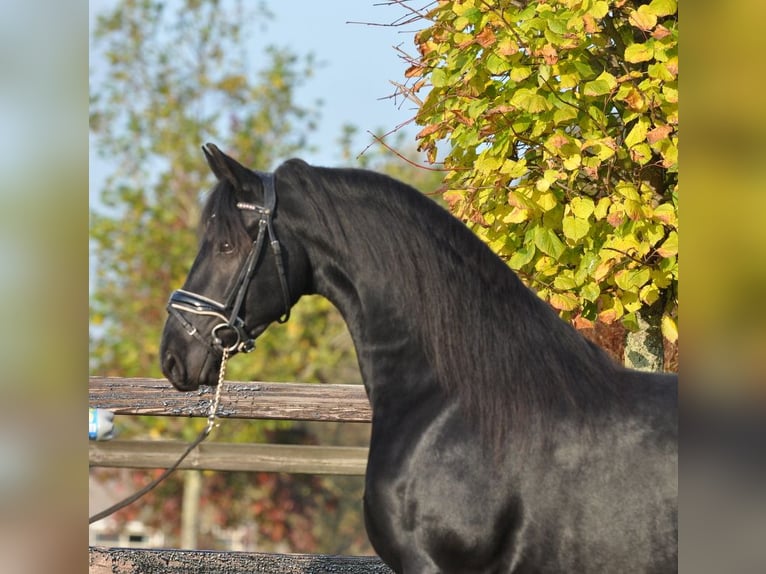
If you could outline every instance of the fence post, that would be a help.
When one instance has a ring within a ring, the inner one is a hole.
[[[196,549],[198,544],[199,516],[200,499],[202,487],[201,471],[197,470],[184,470],[183,493],[181,515],[181,547],[188,549]]]

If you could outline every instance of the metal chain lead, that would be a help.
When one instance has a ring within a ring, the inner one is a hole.
[[[209,415],[208,416],[208,421],[205,434],[209,434],[215,423],[225,375],[226,365],[229,353],[229,349],[224,347],[223,351],[222,360],[220,368],[218,382],[213,403],[212,403]]]

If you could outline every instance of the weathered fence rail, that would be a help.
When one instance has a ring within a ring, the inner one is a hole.
[[[151,573],[174,574],[187,574],[191,572],[198,572],[208,574],[331,574],[392,574],[391,570],[377,557],[360,557],[325,555],[286,554],[268,554],[264,553],[160,550],[91,547],[89,559],[89,574],[144,574]]]
[[[310,573],[390,574],[390,570],[376,557],[279,554],[178,550],[90,547],[89,573],[94,574],[106,573],[127,574],[150,572],[179,573],[183,572],[228,573]],[[313,385],[293,383],[227,382],[223,385],[218,417],[225,418],[352,422],[370,422],[371,412],[363,387],[356,385]],[[205,442],[189,455],[180,468],[191,469],[262,471],[361,475],[366,468],[367,448],[361,447],[237,444]],[[178,392],[165,379],[91,377],[89,383],[89,407],[110,409],[117,414],[194,417],[207,417],[214,393],[210,388],[188,393]],[[174,441],[114,440],[89,443],[89,459],[91,466],[142,468],[168,468],[185,448],[185,443]]]
[[[200,469],[225,471],[276,472],[347,475],[365,475],[368,448],[361,447],[319,446],[259,444],[211,443],[201,443],[179,466],[180,469]],[[187,447],[187,443],[176,441],[114,440],[107,442],[90,442],[89,447],[89,461],[91,466],[122,468],[168,468],[176,461]]]
[[[222,390],[219,414],[220,418],[273,419],[312,421],[369,422],[371,418],[371,411],[363,386],[357,385],[325,384],[321,385],[293,383],[225,382]],[[174,388],[165,379],[89,377],[89,403],[90,407],[110,409],[118,414],[207,417],[214,392],[210,387],[203,387],[198,391],[183,393]]]

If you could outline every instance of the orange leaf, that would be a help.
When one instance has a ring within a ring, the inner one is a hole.
[[[489,109],[484,113],[488,116],[498,114],[504,114],[513,111],[514,107],[506,104],[502,104]]]
[[[600,321],[605,324],[608,325],[612,324],[617,318],[617,312],[614,308],[610,308],[599,313],[598,316]]]
[[[420,139],[425,137],[434,133],[440,129],[442,125],[441,123],[437,124],[433,124],[425,126],[416,136],[416,139]]]
[[[494,33],[491,27],[487,26],[475,37],[475,41],[480,44],[484,49],[492,45],[496,42],[496,38]]]
[[[574,327],[578,330],[594,328],[595,322],[586,318],[580,314],[573,319],[573,323]]]
[[[589,14],[585,14],[583,17],[583,21],[584,27],[585,32],[590,34],[599,33],[600,29],[593,16]]]
[[[419,65],[413,65],[405,71],[404,75],[408,78],[413,77],[418,77],[422,75],[423,71],[423,67]]]
[[[637,111],[641,111],[645,106],[645,102],[644,98],[640,92],[636,89],[632,89],[626,97],[625,101],[629,107],[633,110]]]
[[[546,44],[541,51],[541,55],[543,56],[545,63],[549,65],[555,65],[558,61],[558,54],[555,48],[550,44]]]
[[[452,112],[456,119],[461,123],[469,127],[473,125],[474,121],[467,116],[461,111],[453,108]]]
[[[664,126],[659,126],[647,132],[646,141],[651,144],[664,139],[672,132],[673,128],[668,125],[662,125]]]
[[[657,40],[660,40],[670,35],[670,31],[662,25],[657,25],[655,29],[652,34],[652,37]]]

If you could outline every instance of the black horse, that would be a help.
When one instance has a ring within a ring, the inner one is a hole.
[[[331,300],[341,312],[352,335],[373,416],[364,505],[368,537],[381,557],[396,572],[459,572],[612,573],[677,571],[677,377],[625,370],[563,321],[467,228],[441,208],[404,183],[370,171],[313,167],[300,160],[287,161],[272,174],[251,171],[209,144],[203,150],[218,181],[203,210],[201,247],[183,288],[171,295],[161,349],[162,369],[180,391],[216,384],[224,347],[232,354],[252,349],[254,339],[275,321],[286,321],[290,308],[302,294],[317,293]]]

